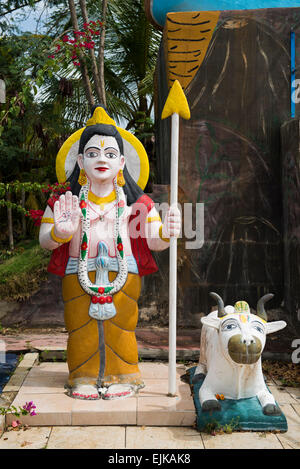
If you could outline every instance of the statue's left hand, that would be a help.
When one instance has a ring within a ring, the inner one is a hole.
[[[55,202],[54,207],[54,231],[56,235],[60,238],[66,239],[73,235],[77,231],[79,224],[80,216],[81,210],[80,212],[78,197],[74,195],[68,190],[65,195],[63,193],[60,197],[59,200]]]
[[[180,211],[176,205],[170,207],[165,217],[162,230],[162,234],[164,238],[176,237],[176,238],[180,235],[181,225],[181,215]]]

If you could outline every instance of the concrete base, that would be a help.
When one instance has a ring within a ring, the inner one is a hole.
[[[34,401],[37,406],[37,417],[20,417],[19,420],[30,425],[29,428],[12,431],[10,426],[1,436],[4,425],[0,418],[0,449],[135,449],[250,449],[300,449],[300,388],[282,387],[281,382],[269,377],[266,383],[288,419],[288,432],[283,434],[247,432],[211,435],[199,432],[194,425],[195,413],[188,386],[178,379],[184,372],[184,366],[178,365],[177,385],[178,398],[167,398],[167,365],[159,363],[140,363],[146,386],[137,397],[118,401],[96,401],[92,402],[76,401],[66,396],[63,386],[67,376],[66,363],[43,363],[38,366],[38,353],[27,353],[5,387],[0,398],[0,406],[9,407],[12,403],[22,406],[29,401]],[[17,418],[12,415],[6,418],[8,423]],[[75,424],[79,421],[84,422],[81,426]],[[116,425],[115,421],[126,422]],[[179,425],[174,424],[177,420]]]
[[[22,423],[32,426],[43,426],[124,425],[153,426],[193,426],[196,418],[194,405],[189,385],[180,380],[180,376],[186,372],[183,365],[177,365],[177,397],[168,397],[168,365],[164,363],[139,363],[145,386],[138,395],[125,399],[110,401],[103,400],[91,401],[77,400],[66,395],[64,385],[67,381],[68,372],[66,363],[57,363],[45,362],[32,367],[20,388],[18,394],[11,405],[22,407],[26,402],[33,401],[36,406],[36,416],[21,416]],[[6,417],[7,426],[17,417],[9,413]]]

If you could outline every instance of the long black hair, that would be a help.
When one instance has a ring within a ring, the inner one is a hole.
[[[81,135],[79,143],[79,154],[82,154],[85,146],[92,136],[96,135],[103,136],[111,136],[115,138],[119,147],[120,153],[123,155],[124,150],[122,137],[115,126],[103,124],[94,124],[96,125],[89,126],[85,128]],[[136,202],[144,193],[131,176],[125,164],[123,172],[124,178],[126,183],[123,189],[127,199],[127,203],[129,206]],[[74,169],[69,178],[69,180],[71,191],[74,195],[79,195],[81,187],[78,181],[80,170],[78,163],[76,162]],[[92,115],[96,107],[99,106],[94,106],[92,110]]]

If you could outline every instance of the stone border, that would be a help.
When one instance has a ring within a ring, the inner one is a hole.
[[[61,347],[55,347],[48,347],[34,348],[39,354],[42,361],[51,361],[55,360],[62,361],[66,361],[66,349],[62,349]],[[139,348],[139,359],[144,360],[156,360],[167,361],[169,358],[169,353],[168,349],[154,348]],[[200,350],[184,349],[177,349],[176,356],[176,361],[183,361],[198,362],[199,358]],[[262,359],[267,360],[272,360],[286,362],[290,362],[291,358],[289,354],[285,353],[263,352]]]
[[[23,358],[19,363],[9,380],[6,384],[0,396],[0,406],[8,408],[12,404],[24,381],[32,367],[39,361],[39,353],[38,352],[34,353],[26,353]],[[6,420],[5,415],[0,415],[0,438],[3,433],[5,429],[6,425]]]
[[[66,361],[66,349],[62,349],[58,347],[52,347],[46,348],[38,348],[34,349],[39,353],[41,361],[51,361],[55,360],[60,361]],[[169,357],[169,353],[167,349],[141,348],[139,351],[139,360],[154,360],[167,361]],[[199,358],[199,350],[178,349],[176,355],[177,361],[192,361],[198,362]]]

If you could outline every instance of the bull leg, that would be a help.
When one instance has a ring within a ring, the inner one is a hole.
[[[200,348],[200,356],[198,365],[195,371],[194,378],[193,376],[192,383],[194,384],[204,379],[207,373],[207,367],[206,362],[207,364],[206,355],[206,327],[204,326],[201,331]]]
[[[257,396],[262,407],[263,413],[266,415],[272,415],[276,416],[277,415],[281,415],[281,411],[280,410],[276,404],[275,400],[272,394],[266,389],[266,390],[260,392]]]
[[[194,384],[204,379],[207,373],[207,370],[205,365],[201,363],[199,363],[195,371],[195,373],[193,377],[192,382]]]
[[[210,411],[219,411],[221,410],[221,406],[219,402],[216,398],[215,396],[210,389],[204,386],[203,385],[200,389],[199,394],[199,398],[201,405],[201,407],[203,412]]]

